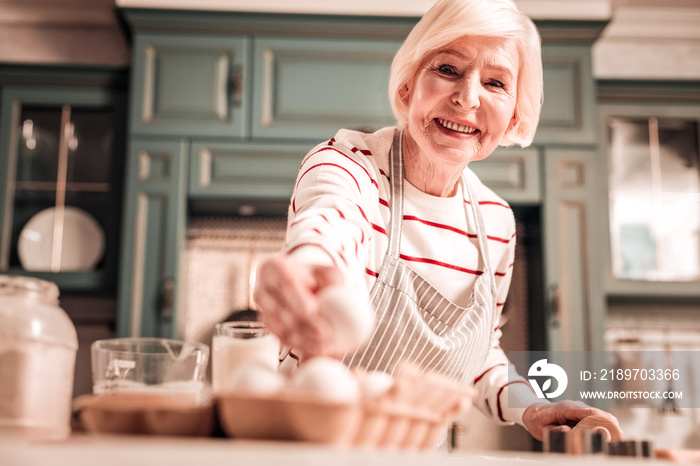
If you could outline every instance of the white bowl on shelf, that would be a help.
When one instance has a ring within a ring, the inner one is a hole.
[[[63,233],[58,271],[86,271],[93,270],[104,254],[105,244],[105,233],[97,222],[90,214],[79,208],[66,205],[64,209]],[[28,271],[51,271],[52,253],[54,245],[54,223],[56,208],[52,207],[42,210],[29,220],[20,233],[18,241],[18,252],[20,261],[23,268]]]

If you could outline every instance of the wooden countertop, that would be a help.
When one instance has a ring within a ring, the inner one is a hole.
[[[250,441],[210,438],[188,438],[133,436],[96,436],[76,435],[64,441],[41,442],[0,435],[0,465],[5,466],[216,466],[248,465],[265,466],[291,466],[295,465],[314,466],[437,466],[448,465],[491,466],[512,465],[519,462],[559,465],[565,461],[568,466],[609,464],[639,466],[639,461],[600,456],[579,457],[568,455],[521,452],[502,452],[466,453],[375,451],[336,448],[327,446],[285,442]],[[645,465],[671,463],[659,461],[644,461]]]

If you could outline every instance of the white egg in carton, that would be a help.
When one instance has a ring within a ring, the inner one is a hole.
[[[358,370],[352,371],[361,390],[357,399],[334,399],[308,387],[297,387],[293,380],[286,388],[274,393],[263,394],[242,390],[219,394],[216,398],[219,421],[225,433],[234,438],[306,441],[334,445],[392,449],[427,450],[436,448],[452,420],[471,406],[472,392],[471,388],[460,388],[457,382],[434,373],[425,373],[412,365],[402,365],[387,389],[387,378]]]

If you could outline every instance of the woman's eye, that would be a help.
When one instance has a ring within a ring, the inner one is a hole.
[[[497,80],[491,80],[486,83],[487,87],[488,86],[499,88],[501,88],[505,87],[505,83],[501,81]]]
[[[438,66],[437,69],[439,72],[445,75],[455,75],[456,71],[454,67],[450,65],[446,65],[444,64]]]

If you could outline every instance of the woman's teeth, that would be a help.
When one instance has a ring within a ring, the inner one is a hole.
[[[464,133],[472,133],[476,131],[476,128],[463,125],[452,122],[451,121],[438,118],[438,122],[444,127],[453,131]]]

